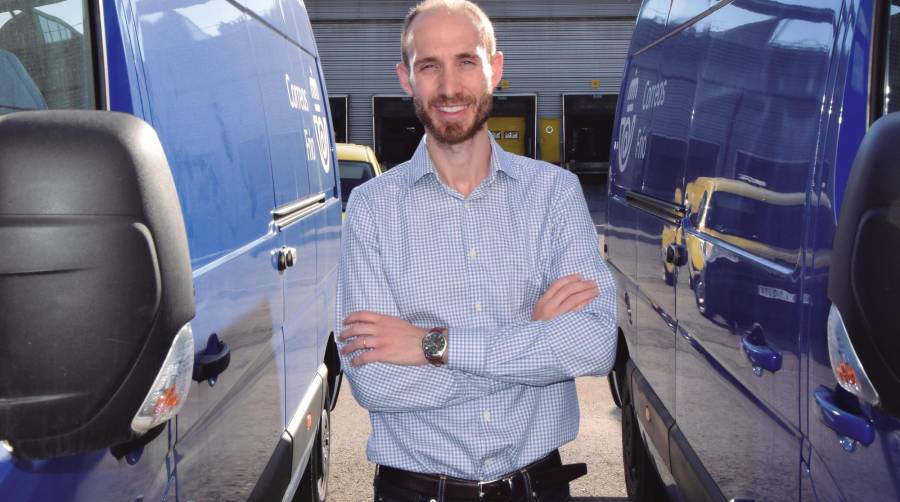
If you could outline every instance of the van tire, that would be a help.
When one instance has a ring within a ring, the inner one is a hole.
[[[647,450],[642,438],[633,405],[631,383],[629,378],[622,386],[622,439],[625,481],[628,499],[633,502],[656,502],[669,500],[665,487]]]
[[[330,465],[331,454],[330,453],[330,413],[328,410],[327,400],[320,419],[319,429],[313,451],[315,454],[315,462],[311,462],[313,469],[311,478],[313,482],[313,502],[323,502],[327,499],[329,483]]]
[[[330,449],[331,438],[329,405],[330,399],[329,389],[326,388],[325,397],[320,414],[320,418],[315,440],[312,448],[307,466],[292,502],[324,502],[327,498],[328,492],[331,454]]]

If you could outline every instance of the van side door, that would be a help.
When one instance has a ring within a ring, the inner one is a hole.
[[[212,364],[229,354],[227,367],[210,365],[220,371],[192,384],[188,400],[178,417],[175,456],[177,462],[178,496],[187,500],[246,500],[254,489],[284,431],[283,381],[279,369],[283,359],[283,284],[272,255],[280,246],[280,238],[272,229],[273,190],[260,85],[256,75],[248,25],[255,21],[245,12],[226,0],[215,0],[202,5],[180,6],[164,2],[128,2],[122,11],[134,14],[153,122],[166,149],[182,202],[194,269],[197,315],[193,325],[196,351]]]
[[[900,418],[848,391],[838,384],[830,357],[829,338],[843,328],[842,312],[832,305],[828,292],[829,272],[836,264],[835,254],[837,225],[843,210],[851,203],[844,196],[851,170],[859,167],[855,162],[859,157],[860,143],[870,130],[871,122],[900,112],[900,103],[889,90],[900,88],[900,54],[896,50],[900,41],[900,2],[894,0],[889,2],[864,2],[846,11],[846,18],[841,27],[838,50],[841,63],[832,107],[843,112],[838,116],[831,117],[823,164],[816,182],[818,206],[815,213],[816,233],[810,244],[811,268],[808,292],[812,299],[808,329],[808,386],[801,402],[808,411],[807,443],[804,448],[804,465],[807,473],[802,490],[803,500],[900,500]],[[897,272],[895,265],[888,268],[877,266],[877,270],[895,284]],[[873,66],[867,88],[857,69],[869,67],[870,60]],[[882,360],[897,370],[895,354],[881,353]],[[854,284],[854,288],[864,289],[872,293],[882,291],[872,284]],[[870,303],[870,299],[860,298],[860,303]],[[896,336],[890,330],[881,336]],[[880,240],[888,249],[888,239]],[[900,138],[893,138],[892,148]]]
[[[653,142],[651,131],[661,104],[664,79],[660,71],[662,51],[651,48],[632,55],[625,78],[627,83],[625,96],[620,96],[620,124],[613,155],[617,156],[613,164],[618,169],[611,190],[610,221],[619,232],[625,231],[626,240],[619,242],[613,239],[610,255],[617,267],[627,274],[632,270],[635,287],[624,312],[631,316],[624,325],[636,324],[635,337],[628,342],[631,357],[663,405],[673,413],[675,404],[674,385],[675,313],[674,270],[666,268],[662,250],[664,240],[673,240],[678,223],[677,200],[682,181],[678,165],[670,170],[656,170],[656,163],[663,161],[670,145],[663,141]],[[665,438],[653,438],[655,443],[665,444]],[[623,261],[631,253],[633,263]]]
[[[666,59],[681,70],[694,96],[686,140],[687,154],[684,188],[685,223],[679,238],[685,257],[679,268],[677,284],[678,348],[676,355],[676,427],[671,434],[672,463],[704,485],[708,493],[728,499],[795,500],[800,486],[801,423],[798,402],[801,383],[800,338],[805,300],[802,279],[808,197],[822,126],[822,97],[826,94],[836,24],[842,2],[836,0],[814,7],[771,3],[736,2],[712,8],[670,41]]]
[[[284,334],[285,338],[284,382],[285,422],[287,426],[295,416],[317,415],[318,409],[299,409],[306,390],[316,382],[317,367],[321,361],[317,355],[318,315],[316,292],[317,258],[317,239],[325,197],[322,190],[312,183],[309,174],[311,165],[318,166],[319,142],[313,117],[318,93],[318,80],[312,78],[317,69],[314,51],[303,48],[298,41],[257,22],[251,30],[255,64],[262,90],[267,121],[270,158],[274,175],[276,202],[273,221],[283,241],[277,255],[285,282]],[[286,21],[272,20],[280,11],[276,9],[262,9],[272,26],[288,27]]]

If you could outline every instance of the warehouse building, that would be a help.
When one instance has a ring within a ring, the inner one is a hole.
[[[558,164],[579,172],[595,172],[608,170],[609,144],[622,71],[634,22],[640,4],[639,0],[559,0],[552,2],[529,0],[482,0],[477,2],[494,22],[498,49],[505,53],[504,77],[495,93],[493,112],[488,127],[505,149]],[[400,57],[400,33],[405,15],[416,2],[411,0],[306,0],[306,6],[310,16],[326,78],[337,141],[372,145],[380,161],[388,168],[410,158],[424,131],[415,116],[412,103],[399,86],[394,68]]]

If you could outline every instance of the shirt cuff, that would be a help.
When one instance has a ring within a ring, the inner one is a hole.
[[[483,332],[472,330],[453,328],[448,329],[448,344],[449,356],[447,366],[452,369],[479,375],[483,373],[486,350],[486,338]]]

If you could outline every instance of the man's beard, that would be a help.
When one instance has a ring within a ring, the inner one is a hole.
[[[439,142],[448,145],[457,145],[470,139],[480,131],[488,119],[492,109],[492,95],[486,91],[477,102],[475,113],[475,119],[467,129],[464,124],[455,122],[444,124],[443,128],[439,128],[428,112],[429,108],[434,109],[447,104],[457,104],[464,103],[469,104],[463,96],[458,94],[452,98],[441,96],[431,101],[428,109],[418,96],[414,98],[415,113],[424,126],[430,136]]]

